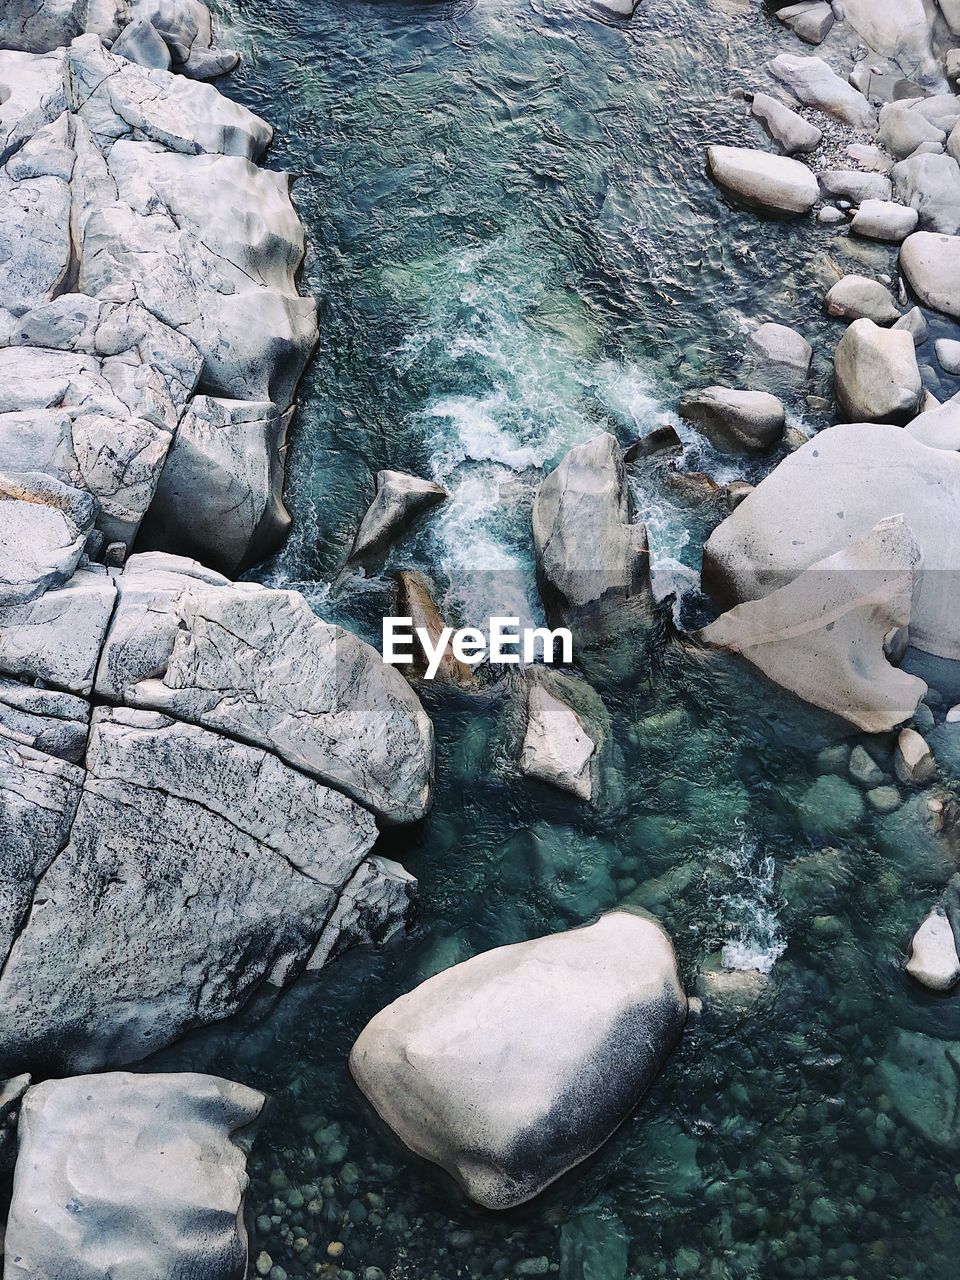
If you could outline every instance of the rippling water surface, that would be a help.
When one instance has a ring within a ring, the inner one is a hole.
[[[927,795],[907,796],[893,815],[877,815],[836,762],[837,728],[743,672],[672,648],[639,680],[601,688],[611,724],[601,802],[591,809],[514,776],[510,685],[474,698],[433,688],[423,695],[439,731],[437,803],[424,824],[381,840],[421,881],[416,930],[377,954],[354,954],[291,992],[265,1017],[197,1036],[167,1056],[266,1087],[275,1103],[253,1158],[254,1258],[265,1250],[279,1280],[343,1271],[400,1278],[553,1274],[569,1280],[810,1276],[942,1280],[955,1274],[960,1243],[956,1105],[960,1018],[956,1004],[909,989],[900,968],[909,935],[956,864],[957,845],[932,831]],[[224,18],[246,61],[224,87],[278,126],[271,163],[298,174],[296,197],[311,243],[303,284],[321,299],[321,348],[304,384],[288,474],[295,533],[259,577],[303,589],[319,613],[373,633],[390,604],[390,570],[413,564],[429,573],[451,619],[470,620],[505,602],[535,616],[529,509],[537,480],[571,445],[607,428],[627,443],[693,386],[736,378],[746,329],[767,318],[798,325],[820,348],[812,389],[823,383],[836,334],[818,314],[823,288],[844,268],[890,269],[889,250],[856,246],[808,223],[769,224],[726,206],[703,174],[704,143],[757,139],[739,94],[788,38],[758,2],[650,0],[629,24],[600,21],[585,4],[490,0],[457,9],[342,0],[228,0]],[[688,980],[705,958],[768,977],[749,1015],[694,1024],[637,1112],[599,1154],[528,1207],[499,1217],[469,1206],[443,1175],[409,1154],[377,1124],[347,1079],[348,1047],[371,1014],[426,976],[481,950],[583,922],[620,902],[653,911],[673,935]],[[434,476],[452,499],[395,552],[382,578],[331,589],[380,467]],[[703,537],[722,513],[667,486],[661,465],[633,476],[639,512],[647,518],[660,590],[694,591]],[[685,429],[685,466],[725,479],[761,467],[717,455]],[[794,424],[808,433],[823,424],[800,399],[790,405]],[[881,767],[890,773],[891,740],[870,741]]]

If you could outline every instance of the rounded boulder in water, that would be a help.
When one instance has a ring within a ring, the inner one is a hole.
[[[619,909],[604,915],[593,925],[485,952],[434,976],[374,1016],[355,1043],[349,1061],[354,1079],[384,1120],[412,1150],[447,1169],[471,1198],[490,1209],[505,1209],[528,1200],[601,1146],[641,1098],[680,1036],[688,1008],[670,938],[654,920]]]

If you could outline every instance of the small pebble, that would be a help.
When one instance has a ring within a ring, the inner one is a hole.
[[[345,1247],[343,1243],[339,1241],[333,1241],[327,1245],[326,1250],[327,1256],[334,1259],[341,1257],[344,1253]]]

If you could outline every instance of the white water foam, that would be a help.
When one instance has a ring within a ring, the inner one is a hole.
[[[727,861],[732,875],[732,891],[725,901],[725,924],[731,935],[722,950],[723,967],[735,970],[756,970],[765,974],[770,972],[786,948],[776,907],[775,879],[776,865],[772,855],[761,853],[753,837],[742,831],[738,843],[730,850]]]

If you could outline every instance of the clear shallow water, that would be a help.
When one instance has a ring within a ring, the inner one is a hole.
[[[438,730],[437,803],[424,824],[381,840],[421,881],[417,928],[379,954],[355,954],[289,993],[265,1016],[196,1036],[165,1054],[163,1062],[202,1067],[267,1088],[275,1102],[253,1157],[254,1258],[263,1249],[291,1279],[319,1274],[332,1241],[345,1246],[337,1265],[360,1276],[372,1265],[395,1277],[499,1276],[541,1264],[572,1277],[944,1277],[954,1275],[960,1243],[958,1160],[916,1129],[917,1117],[950,1122],[950,1101],[932,1069],[916,1070],[908,1035],[960,1038],[960,1007],[907,986],[899,967],[909,935],[956,864],[959,841],[930,831],[926,792],[882,818],[817,754],[838,741],[838,728],[729,665],[671,649],[637,680],[601,688],[611,724],[602,801],[592,810],[513,776],[510,684],[473,698],[433,688],[424,697]],[[648,3],[629,25],[599,22],[572,4],[480,0],[473,8],[230,0],[231,40],[247,51],[242,69],[223,86],[278,126],[272,163],[300,175],[295,194],[312,243],[303,283],[321,299],[322,346],[304,384],[288,478],[295,534],[259,577],[304,589],[319,612],[373,634],[391,604],[390,569],[413,565],[429,572],[451,618],[473,621],[495,603],[535,615],[528,509],[538,479],[570,445],[608,428],[626,443],[692,385],[735,380],[747,322],[795,322],[820,348],[815,390],[839,332],[820,317],[821,284],[854,260],[870,272],[891,269],[888,249],[858,249],[811,224],[768,224],[725,206],[703,174],[703,144],[756,138],[737,93],[786,38],[758,4]],[[345,1071],[349,1046],[371,1014],[428,975],[483,949],[577,924],[620,902],[650,909],[672,933],[688,980],[707,956],[768,971],[766,992],[747,1017],[694,1024],[637,1112],[597,1156],[525,1209],[495,1217],[467,1204],[446,1177],[403,1150],[363,1105]],[[330,590],[381,466],[439,478],[452,499],[395,553],[382,578]],[[668,487],[661,464],[632,477],[663,590],[695,581],[703,537],[721,513]],[[725,479],[769,467],[718,456],[687,431],[686,466]],[[823,423],[799,401],[790,407],[807,431]],[[871,744],[889,771],[891,740]],[[575,1260],[590,1242],[594,1270]]]

